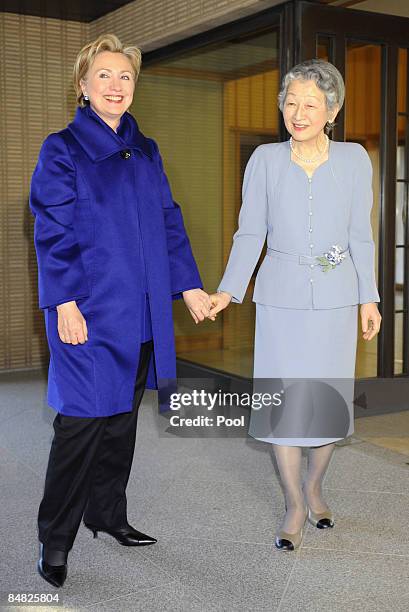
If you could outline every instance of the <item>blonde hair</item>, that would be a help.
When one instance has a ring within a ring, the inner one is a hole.
[[[134,79],[136,84],[140,70],[141,64],[141,52],[139,48],[135,46],[124,47],[124,46],[115,34],[102,34],[94,41],[86,44],[79,52],[74,65],[73,74],[73,81],[77,102],[81,107],[85,107],[86,105],[80,83],[85,77],[97,54],[104,51],[116,52],[124,54],[130,61],[132,66]]]

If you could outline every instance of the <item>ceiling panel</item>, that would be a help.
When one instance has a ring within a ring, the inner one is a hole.
[[[89,22],[115,10],[135,0],[0,0],[0,11],[31,15],[41,17],[48,17],[76,21]]]

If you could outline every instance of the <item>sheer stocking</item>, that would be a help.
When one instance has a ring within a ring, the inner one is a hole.
[[[309,449],[308,464],[308,469],[306,477],[303,484],[303,489],[307,503],[313,512],[318,513],[327,511],[328,507],[322,498],[322,483],[336,444],[332,443],[318,447],[313,447]]]
[[[286,514],[280,528],[289,533],[296,533],[302,527],[305,517],[305,504],[304,497],[301,485],[301,470],[302,452],[301,447],[293,446],[283,446],[273,444],[277,464],[284,491],[286,507]]]

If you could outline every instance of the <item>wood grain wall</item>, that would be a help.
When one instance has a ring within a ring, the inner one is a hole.
[[[0,13],[0,72],[1,76],[0,101],[1,182],[0,187],[0,250],[1,254],[0,277],[0,370],[34,367],[44,364],[47,358],[43,313],[38,309],[37,294],[37,268],[32,236],[33,232],[33,219],[28,207],[29,184],[42,141],[51,132],[62,129],[70,119],[75,109],[75,97],[70,83],[72,66],[77,52],[88,38],[88,25],[83,23],[41,18],[10,13]]]

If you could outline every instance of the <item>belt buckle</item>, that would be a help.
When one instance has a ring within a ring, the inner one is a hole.
[[[314,259],[315,258],[305,255],[298,255],[298,261],[299,265],[307,265],[311,263]]]

